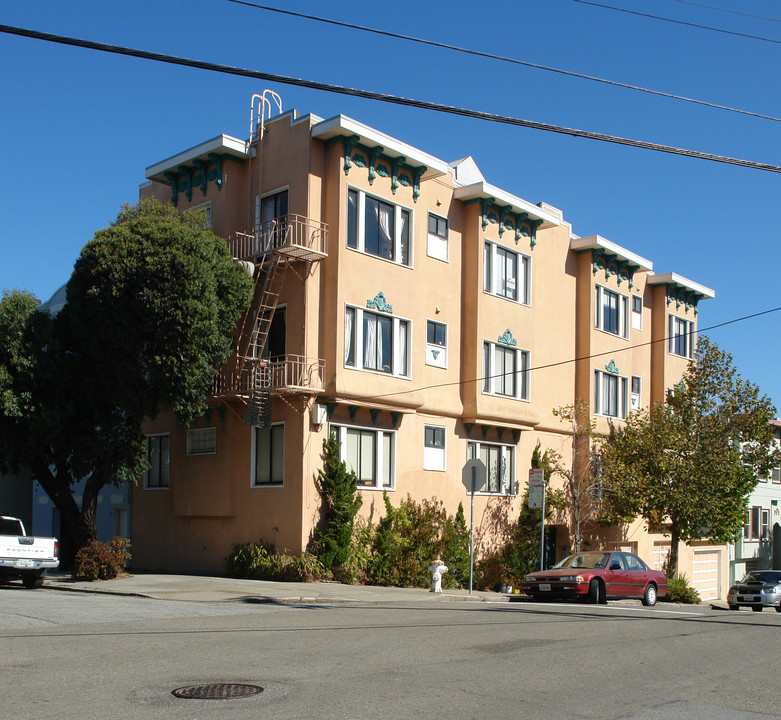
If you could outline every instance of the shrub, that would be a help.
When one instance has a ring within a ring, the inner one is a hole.
[[[332,575],[315,556],[307,552],[294,556],[276,552],[273,545],[260,541],[234,545],[232,552],[226,558],[224,564],[226,572],[229,576],[260,580],[287,582],[313,582],[321,580],[331,579]]]
[[[690,586],[685,575],[682,574],[671,579],[668,579],[668,591],[665,597],[659,599],[660,600],[690,604],[699,604],[701,601],[698,591]]]
[[[91,581],[113,579],[125,571],[125,564],[130,558],[130,540],[120,537],[116,537],[109,542],[92,541],[80,549],[75,557],[72,573],[72,579],[79,581]]]

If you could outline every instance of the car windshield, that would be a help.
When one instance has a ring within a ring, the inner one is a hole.
[[[595,552],[586,552],[572,555],[564,559],[554,566],[556,568],[586,568],[603,569],[607,567],[611,553]]]
[[[781,571],[755,571],[746,574],[740,583],[781,583]]]

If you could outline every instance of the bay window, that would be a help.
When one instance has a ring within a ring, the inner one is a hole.
[[[491,294],[509,299],[526,305],[530,304],[530,281],[531,259],[527,256],[492,242],[485,242],[484,251],[484,291]]]
[[[340,459],[356,474],[359,487],[382,489],[393,489],[395,485],[395,431],[336,425],[330,426],[340,444]]]
[[[483,392],[487,394],[499,395],[524,400],[529,400],[529,352],[494,342],[485,341],[483,345]]]
[[[411,265],[412,214],[410,210],[374,197],[367,195],[362,191],[351,189],[348,192],[347,229],[347,246],[358,251],[406,266]]]
[[[515,448],[510,445],[469,441],[468,446],[468,460],[481,459],[486,468],[486,476],[487,484],[483,491],[490,494],[509,495],[515,494]]]

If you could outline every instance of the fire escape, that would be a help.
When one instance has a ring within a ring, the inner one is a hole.
[[[252,302],[239,325],[233,358],[222,368],[214,383],[213,394],[218,397],[238,397],[246,402],[245,424],[251,426],[270,427],[272,397],[279,397],[297,410],[290,398],[317,394],[324,390],[325,360],[287,353],[282,358],[265,358],[264,351],[286,276],[291,273],[298,277],[303,288],[314,264],[327,257],[327,227],[324,223],[296,214],[288,213],[262,223],[255,209],[261,186],[260,182],[265,113],[270,104],[267,91],[262,95],[253,96],[250,133],[248,143],[248,184],[249,206],[253,214],[252,231],[235,233],[228,241],[228,246],[234,258],[244,264],[253,277],[255,289]],[[275,93],[269,93],[281,108],[281,102]]]

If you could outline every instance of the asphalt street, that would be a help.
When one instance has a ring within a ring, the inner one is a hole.
[[[330,718],[371,720],[389,718],[576,718],[761,720],[781,716],[781,697],[774,658],[775,641],[781,629],[781,613],[726,612],[709,606],[660,605],[649,609],[629,600],[602,606],[509,602],[505,598],[390,594],[383,600],[259,602],[251,593],[229,601],[197,602],[121,594],[68,592],[55,587],[31,592],[9,585],[0,588],[0,636],[4,650],[0,662],[4,717],[69,720],[92,718]],[[180,688],[224,687],[232,682],[264,689],[249,697],[204,700],[175,697],[172,692]]]

